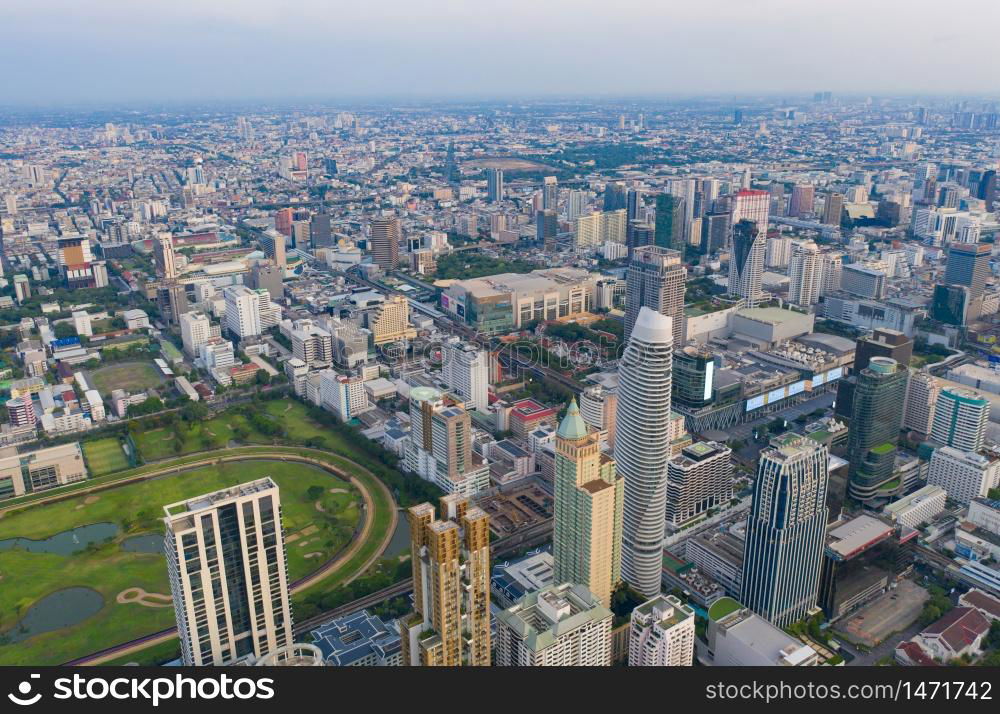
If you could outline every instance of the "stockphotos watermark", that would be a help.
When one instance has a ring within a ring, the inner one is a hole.
[[[156,708],[161,702],[179,700],[269,700],[275,696],[274,679],[267,677],[233,677],[227,674],[199,677],[191,677],[180,673],[169,677],[90,677],[75,673],[72,677],[60,677],[52,681],[52,692],[38,691],[39,674],[30,674],[28,679],[20,682],[8,696],[10,702],[25,707],[52,700],[114,700],[138,702],[150,702]]]

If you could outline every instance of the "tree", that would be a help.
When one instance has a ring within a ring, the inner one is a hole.
[[[54,334],[57,339],[63,339],[73,337],[77,335],[77,333],[72,323],[64,322],[55,323],[53,330]]]
[[[308,501],[317,501],[323,494],[325,489],[321,486],[317,485],[313,485],[308,488],[306,494]]]

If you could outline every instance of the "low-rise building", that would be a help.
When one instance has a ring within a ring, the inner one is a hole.
[[[0,450],[0,500],[17,497],[30,493],[42,491],[84,480],[89,476],[79,444],[75,442],[17,455],[16,448],[8,447]]]

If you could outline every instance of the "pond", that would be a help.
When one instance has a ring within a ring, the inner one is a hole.
[[[164,554],[164,535],[155,533],[144,533],[126,538],[122,541],[121,546],[124,551],[136,553]]]
[[[76,586],[57,591],[42,598],[29,608],[21,620],[4,635],[9,642],[18,642],[43,633],[57,630],[77,624],[98,613],[104,605],[104,598],[98,591],[86,587]]]
[[[49,553],[61,555],[70,555],[83,550],[93,543],[99,543],[116,536],[119,529],[115,523],[105,522],[80,526],[71,530],[63,531],[43,540],[34,540],[22,537],[0,540],[0,551],[20,548],[30,552]]]
[[[411,548],[410,527],[405,512],[400,515],[389,544],[386,549],[384,555],[388,557],[395,557],[410,553]]]

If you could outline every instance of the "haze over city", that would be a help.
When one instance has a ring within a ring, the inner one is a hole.
[[[819,86],[846,93],[939,94],[982,93],[997,88],[996,66],[989,60],[1000,15],[1000,4],[985,0],[869,2],[865,0],[817,3],[794,0],[725,0],[707,3],[575,0],[515,1],[498,4],[434,0],[418,3],[395,1],[365,3],[313,0],[291,3],[266,0],[139,2],[120,0],[81,3],[70,0],[7,0],[0,9],[5,41],[0,46],[0,64],[6,68],[0,104],[48,104],[109,102],[371,97],[502,97],[739,94],[801,94]]]

